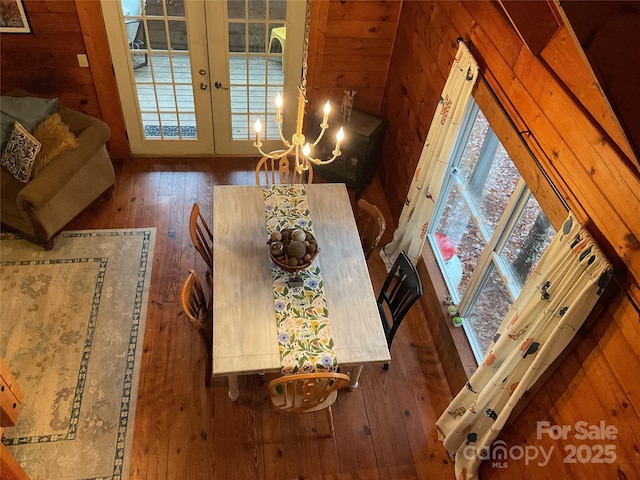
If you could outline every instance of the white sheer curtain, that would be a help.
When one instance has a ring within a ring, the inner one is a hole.
[[[582,324],[606,286],[611,276],[611,265],[588,233],[570,213],[563,226],[543,255],[519,296],[505,317],[482,363],[436,423],[445,447],[455,462],[455,479],[476,479],[481,460],[492,458],[491,447],[518,401],[565,348]]]
[[[478,65],[464,42],[459,42],[458,50],[440,99],[439,106],[433,119],[398,223],[392,242],[381,249],[380,254],[389,270],[400,252],[404,250],[415,264],[420,256],[425,242],[427,226],[432,214],[435,202],[439,193],[452,149],[463,115],[478,75]]]

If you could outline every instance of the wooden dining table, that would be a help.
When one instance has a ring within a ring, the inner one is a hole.
[[[272,276],[272,261],[269,254],[263,186],[224,186],[213,187],[213,365],[212,376],[228,376],[229,396],[234,401],[239,397],[238,376],[256,373],[280,372],[281,366],[274,302],[274,288]],[[377,307],[375,295],[361,245],[349,196],[344,184],[325,183],[305,185],[307,199],[314,232],[320,251],[315,260],[320,266],[333,338],[340,368],[350,371],[352,389],[357,387],[362,367],[366,364],[381,364],[389,362],[390,356]]]

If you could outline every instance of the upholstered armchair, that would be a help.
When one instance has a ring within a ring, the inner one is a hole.
[[[112,196],[115,177],[113,166],[105,146],[110,136],[110,129],[104,122],[79,112],[60,106],[57,110],[63,122],[76,137],[77,146],[62,152],[52,158],[31,178],[26,182],[19,180],[3,166],[1,170],[0,203],[2,227],[22,234],[27,239],[48,249],[53,248],[54,238],[66,225],[86,208],[98,199]]]

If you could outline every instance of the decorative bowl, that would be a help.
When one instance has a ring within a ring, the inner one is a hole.
[[[278,232],[273,232],[270,236],[268,242],[270,255],[273,262],[283,270],[290,272],[294,272],[303,271],[311,265],[317,256],[320,250],[313,234],[307,230],[299,228],[286,228]]]

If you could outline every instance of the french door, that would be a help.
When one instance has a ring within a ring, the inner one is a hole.
[[[279,93],[289,100],[283,107],[284,132],[295,129],[295,108],[302,61],[306,2],[275,0],[101,0],[103,13],[130,145],[134,155],[205,155],[256,154],[251,124],[259,118],[266,128],[261,137],[266,149],[276,149],[281,144],[272,117],[275,113],[273,98]]]

